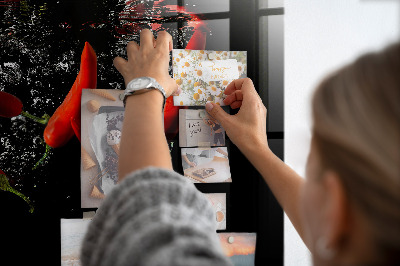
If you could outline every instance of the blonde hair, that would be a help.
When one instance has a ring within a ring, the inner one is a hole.
[[[381,262],[385,264],[400,264],[400,44],[397,43],[378,53],[369,53],[359,58],[353,63],[344,67],[321,82],[314,94],[312,103],[313,107],[313,139],[321,159],[322,167],[333,169],[339,174],[349,200],[360,209],[370,226],[372,238],[376,249],[379,253]]]

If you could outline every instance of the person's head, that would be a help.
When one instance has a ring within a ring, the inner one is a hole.
[[[313,134],[310,154],[307,165],[307,177],[302,195],[301,204],[305,238],[313,254],[314,264],[329,265],[399,265],[400,261],[400,44],[395,44],[378,53],[369,53],[359,58],[353,63],[342,68],[323,80],[314,93],[312,104],[313,124]]]

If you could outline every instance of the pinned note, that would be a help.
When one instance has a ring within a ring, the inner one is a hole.
[[[230,80],[239,79],[238,63],[236,59],[227,59],[225,60],[217,60],[200,62],[199,67],[203,74],[201,79],[206,82],[213,81]]]

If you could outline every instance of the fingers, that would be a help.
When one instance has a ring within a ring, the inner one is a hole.
[[[253,105],[258,102],[262,102],[257,92],[251,79],[249,78],[244,78],[242,79],[238,79],[231,82],[227,87],[224,92],[228,96],[224,100],[225,105],[230,105],[232,109],[236,109],[242,107],[243,104],[249,105]]]
[[[241,102],[243,101],[243,93],[241,90],[237,90],[227,96],[224,100],[224,104],[226,105],[230,105],[231,107],[231,108],[235,109],[241,106]]]
[[[113,63],[116,69],[123,75],[123,70],[128,62],[124,59],[120,57],[116,57],[115,59],[114,57]]]
[[[131,55],[132,55],[138,51],[139,51],[139,46],[135,41],[131,41],[128,43],[126,48],[128,57]]]
[[[152,32],[148,29],[143,29],[140,33],[140,50],[150,50],[154,48],[155,40]]]
[[[171,51],[173,46],[172,37],[169,33],[165,31],[162,31],[158,33],[158,34],[156,42],[156,49],[160,50],[164,52],[168,52]]]
[[[242,105],[242,101],[239,101],[235,102],[230,105],[232,109],[236,109],[241,107]]]
[[[243,94],[252,93],[256,93],[253,82],[252,81],[250,78],[243,78],[241,79],[237,79],[232,81],[226,88],[224,93],[227,95],[229,95],[233,93],[233,92],[237,90],[241,90]]]
[[[218,104],[211,102],[207,102],[206,106],[206,111],[215,119],[226,129],[226,122],[231,118],[229,114],[224,111]]]
[[[177,96],[183,91],[180,88],[172,78],[168,76],[168,77],[165,84],[163,86],[165,90],[167,98],[168,97],[172,95],[173,96]]]
[[[180,86],[178,86],[176,91],[173,93],[171,94],[174,96],[179,96],[182,91]]]

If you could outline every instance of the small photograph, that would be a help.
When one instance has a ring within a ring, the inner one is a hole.
[[[226,230],[226,193],[212,193],[208,194],[204,194],[211,203],[215,211],[216,217],[217,226],[217,230]]]
[[[220,242],[223,250],[226,256],[229,257],[233,265],[238,266],[253,266],[255,262],[256,233],[219,233]]]
[[[87,231],[89,225],[92,219],[61,219],[60,223],[61,231],[61,266],[77,266],[81,265],[80,256],[80,251],[83,239]]]
[[[202,50],[176,49],[172,49],[172,63],[173,77],[182,90],[182,93],[178,96],[174,96],[174,106],[205,106],[207,101],[211,101],[223,106],[225,97],[224,91],[231,81],[237,79],[247,77],[247,51],[224,51]]]
[[[107,89],[85,89],[82,91],[81,110],[81,208],[95,208],[99,207],[102,200],[118,182],[118,163],[121,133],[124,114],[123,103],[118,96],[123,92],[121,90]]]
[[[225,147],[215,147],[211,148],[181,148],[182,164],[185,178],[186,177],[193,182],[196,183],[211,183],[232,182],[229,164],[227,148]]]
[[[216,120],[209,115],[208,114],[205,109],[192,110],[188,109],[180,109],[179,112],[179,147],[200,147],[221,146],[225,146],[225,131],[217,120]]]

